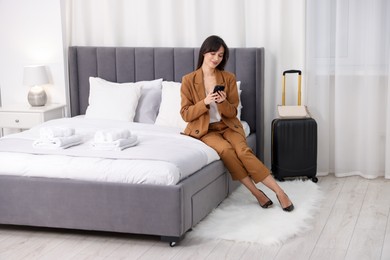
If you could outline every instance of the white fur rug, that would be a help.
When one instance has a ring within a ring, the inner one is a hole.
[[[248,242],[258,243],[266,245],[276,245],[282,243],[295,236],[303,233],[312,228],[312,224],[315,216],[318,211],[323,195],[318,185],[309,180],[292,180],[278,183],[286,192],[294,204],[295,208],[293,212],[287,212],[283,211],[274,193],[261,184],[257,185],[274,203],[272,207],[267,209],[261,208],[253,195],[242,185],[226,199],[202,221],[193,228],[192,232],[186,233],[191,237],[198,237],[210,239],[219,239]]]

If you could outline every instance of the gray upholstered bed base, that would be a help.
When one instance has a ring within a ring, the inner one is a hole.
[[[20,177],[0,175],[0,223],[5,224],[118,232],[161,236],[163,241],[176,242],[183,238],[184,234],[208,214],[211,210],[219,205],[239,183],[232,181],[222,162],[217,160],[174,186],[124,184],[45,178]],[[181,77],[196,67],[198,48],[143,48],[117,47],[69,47],[69,62],[71,114],[73,116],[85,113],[88,102],[89,87],[88,76],[98,76],[114,82],[127,82],[163,78],[170,81],[181,81]],[[250,125],[252,133],[247,142],[256,150],[258,157],[263,158],[263,90],[264,52],[263,48],[237,48],[232,50],[226,70],[233,71],[241,82],[243,110],[242,117]]]

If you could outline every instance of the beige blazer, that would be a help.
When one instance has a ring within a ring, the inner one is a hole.
[[[208,132],[209,122],[210,122],[209,107],[204,104],[204,100],[206,96],[205,88],[203,80],[203,73],[201,69],[195,71],[186,75],[182,78],[181,95],[181,108],[180,112],[184,121],[188,122],[187,126],[184,131],[185,134],[199,139]],[[225,86],[225,90],[227,97],[225,101],[217,105],[222,120],[228,127],[246,137],[241,123],[237,117],[237,108],[239,103],[239,99],[235,75],[229,72],[217,70],[216,75],[217,85],[221,85]]]

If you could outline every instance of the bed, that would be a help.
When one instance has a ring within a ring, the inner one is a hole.
[[[0,224],[115,232],[158,236],[172,246],[182,239],[187,231],[196,225],[216,207],[238,186],[240,182],[234,182],[220,160],[214,160],[172,185],[122,183],[66,178],[56,178],[48,176],[20,176],[8,174],[0,164]],[[199,48],[99,47],[71,46],[68,52],[70,112],[72,118],[82,117],[88,108],[90,91],[90,77],[96,77],[115,83],[150,81],[161,79],[168,82],[180,82],[183,75],[195,69]],[[236,74],[237,79],[240,83],[241,95],[241,120],[246,122],[249,127],[247,140],[259,158],[263,159],[264,139],[263,135],[264,127],[263,91],[264,87],[264,48],[231,48],[230,59],[225,69]],[[6,141],[8,146],[12,146],[12,138],[0,138],[0,144]]]

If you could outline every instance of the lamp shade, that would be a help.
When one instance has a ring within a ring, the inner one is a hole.
[[[49,83],[49,82],[45,66],[41,65],[37,65],[39,66],[25,66],[24,68],[23,81],[23,85],[30,86],[41,85]]]

